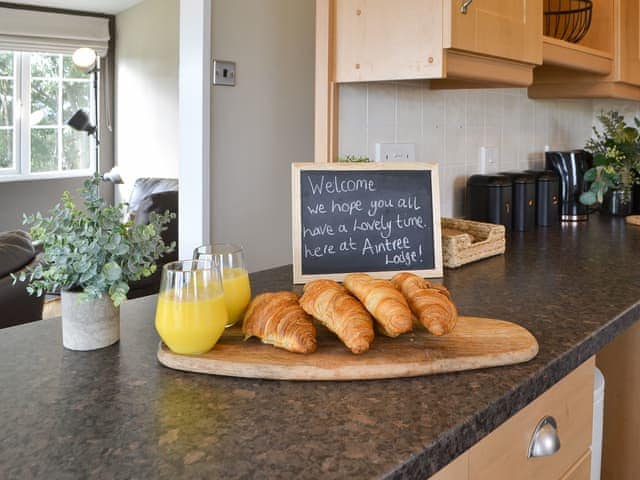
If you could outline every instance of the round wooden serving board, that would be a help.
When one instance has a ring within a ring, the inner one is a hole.
[[[535,357],[538,351],[538,343],[531,333],[522,327],[506,321],[473,317],[460,317],[456,327],[450,334],[440,337],[435,336],[422,329],[393,338],[377,335],[369,351],[361,355],[353,355],[331,332],[318,325],[318,348],[316,352],[306,355],[293,353],[260,343],[258,339],[252,338],[243,342],[240,327],[234,327],[226,331],[213,349],[206,354],[191,356],[174,354],[160,341],[157,357],[160,363],[172,369],[202,373],[237,377],[288,380],[356,380],[407,377],[507,365],[525,362]]]

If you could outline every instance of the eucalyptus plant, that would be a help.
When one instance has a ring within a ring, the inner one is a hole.
[[[622,115],[614,111],[598,114],[598,119],[603,127],[603,131],[593,127],[594,136],[588,140],[585,149],[594,155],[594,167],[586,171],[584,175],[584,180],[590,183],[590,190],[580,196],[581,203],[588,205],[603,202],[604,194],[609,190],[623,190],[622,202],[627,204],[630,199],[633,185],[638,182],[638,171],[640,171],[640,120],[636,117],[634,121],[634,126],[627,125]]]
[[[148,225],[136,224],[131,221],[122,222],[126,206],[124,202],[112,207],[100,195],[99,190],[101,179],[98,173],[85,182],[81,192],[84,202],[84,209],[77,208],[68,191],[64,192],[60,203],[53,208],[46,217],[39,213],[24,217],[23,223],[31,225],[30,233],[34,241],[43,247],[43,256],[38,264],[13,279],[17,281],[28,281],[27,292],[41,297],[42,293],[62,290],[81,291],[85,299],[96,299],[107,293],[116,307],[126,299],[130,282],[152,275],[156,270],[156,260],[175,249],[175,242],[167,246],[160,236],[175,215],[167,210],[164,214],[150,213]]]
[[[345,156],[339,157],[338,161],[340,162],[347,163],[367,163],[372,161],[366,156],[358,156],[350,154]]]

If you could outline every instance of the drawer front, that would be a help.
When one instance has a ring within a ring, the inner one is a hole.
[[[467,451],[458,457],[427,480],[468,480],[469,462],[469,452]]]
[[[591,453],[589,449],[583,456],[560,480],[590,480],[591,460]]]
[[[556,479],[562,478],[583,456],[590,446],[591,441],[594,375],[595,359],[591,358],[473,447],[469,450],[469,480],[478,480],[490,478],[496,480],[517,478],[521,480]],[[557,429],[560,440],[560,449],[552,455],[528,459],[529,444],[538,423],[544,416],[553,416],[557,424]]]

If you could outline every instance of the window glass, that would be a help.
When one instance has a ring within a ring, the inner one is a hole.
[[[8,127],[13,125],[14,92],[14,81],[11,79],[0,79],[0,127]]]
[[[88,169],[90,166],[90,145],[89,136],[83,132],[78,132],[66,126],[63,130],[63,153],[62,170],[83,169]]]
[[[60,76],[60,55],[40,54],[30,54],[31,76],[33,78],[56,78]]]
[[[14,152],[15,132],[14,125],[15,93],[15,77],[14,52],[8,52],[0,51],[0,169],[14,169]]]
[[[13,129],[0,129],[0,169],[9,168],[13,167]]]
[[[31,172],[48,172],[58,170],[58,150],[57,146],[58,128],[39,128],[31,130]]]
[[[31,85],[31,111],[30,126],[45,125],[58,125],[58,96],[59,86],[57,81],[51,80],[32,80]]]
[[[0,77],[5,76],[13,76],[14,70],[14,56],[13,52],[0,51]]]
[[[83,109],[89,112],[90,102],[90,82],[70,81],[63,81],[63,121],[66,123],[79,109]]]

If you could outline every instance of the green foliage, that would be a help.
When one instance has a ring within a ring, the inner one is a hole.
[[[372,161],[366,156],[345,155],[347,156],[339,157],[338,161],[340,162],[351,163],[367,163]]]
[[[100,176],[96,175],[86,181],[81,192],[84,199],[84,210],[79,209],[73,202],[69,192],[64,192],[60,202],[50,212],[50,216],[44,217],[39,213],[25,217],[23,223],[31,225],[31,234],[34,241],[42,244],[44,253],[42,261],[26,273],[22,273],[13,280],[28,281],[27,292],[41,296],[45,291],[72,290],[82,290],[87,298],[98,298],[107,293],[117,307],[126,297],[130,282],[152,275],[156,270],[156,261],[163,255],[175,249],[175,244],[165,245],[160,234],[175,215],[167,211],[162,215],[151,212],[148,225],[134,225],[132,221],[125,223],[121,221],[126,204],[111,206],[99,196]]]
[[[638,173],[640,169],[640,122],[639,118],[634,118],[635,127],[627,125],[622,115],[614,111],[598,114],[598,119],[603,127],[603,131],[593,127],[594,136],[588,140],[585,149],[594,154],[594,167],[585,172],[584,180],[591,183],[589,191],[582,194],[579,201],[586,205],[592,205],[596,203],[602,203],[606,192],[611,189],[620,189],[624,192],[623,202],[629,202],[632,186],[638,182]]]

